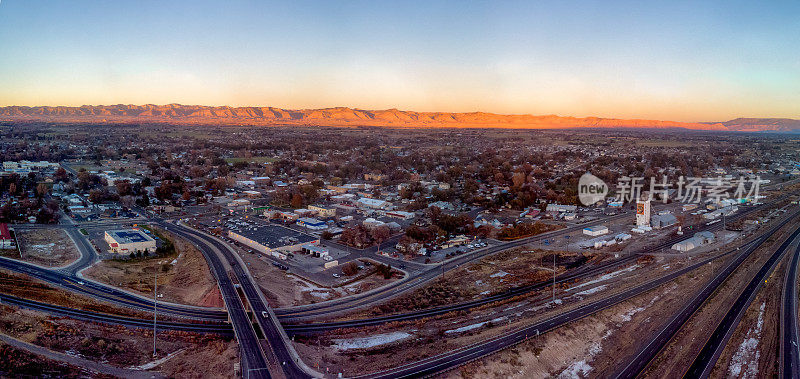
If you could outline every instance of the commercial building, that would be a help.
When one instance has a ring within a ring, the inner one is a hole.
[[[327,228],[326,222],[313,218],[305,217],[301,217],[296,221],[297,225],[305,227],[312,230],[322,230]]]
[[[228,236],[233,239],[260,252],[266,253],[281,259],[286,259],[286,253],[300,250],[306,244],[320,242],[317,238],[293,230],[282,226],[269,224],[238,229],[233,229],[228,231]]]
[[[156,247],[156,241],[151,237],[140,230],[134,229],[127,229],[123,230],[114,230],[106,231],[104,237],[109,246],[111,251],[115,253],[125,254],[139,251],[146,252],[155,251]]]
[[[593,226],[587,227],[583,229],[583,234],[585,234],[591,236],[598,236],[608,234],[609,230],[606,226],[600,225],[596,225],[598,226]]]
[[[318,216],[319,217],[324,218],[328,218],[335,217],[336,213],[336,208],[332,207],[328,207],[316,205],[309,205],[308,208],[309,209],[316,212]]]

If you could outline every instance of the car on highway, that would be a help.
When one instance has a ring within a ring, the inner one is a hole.
[[[261,314],[263,318],[269,318],[269,314],[265,311],[262,311]]]

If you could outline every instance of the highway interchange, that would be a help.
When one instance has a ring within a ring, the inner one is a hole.
[[[159,302],[159,311],[171,316],[188,318],[186,322],[162,321],[159,328],[229,334],[233,331],[240,345],[244,374],[248,377],[270,377],[276,374],[288,377],[316,377],[321,375],[304,364],[292,347],[287,334],[312,333],[339,328],[372,325],[388,322],[416,319],[479,306],[545,288],[553,282],[544,282],[511,289],[507,292],[445,307],[345,322],[303,323],[319,317],[330,317],[383,301],[421,286],[437,277],[441,273],[487,255],[545,238],[554,238],[571,230],[563,229],[546,234],[504,243],[458,257],[424,271],[415,270],[414,275],[392,284],[366,293],[311,305],[271,310],[245,266],[233,249],[223,241],[199,231],[160,218],[149,221],[191,242],[202,251],[218,282],[227,310],[211,309]],[[414,377],[435,374],[514,345],[537,333],[542,333],[582,318],[654,288],[698,267],[715,258],[710,258],[610,297],[589,303],[546,320],[476,344],[388,370],[371,374],[367,377]],[[0,258],[0,267],[27,274],[65,289],[119,305],[144,310],[153,308],[151,299],[80,278],[79,272],[96,260],[94,249],[80,233],[76,225],[62,225],[83,253],[79,261],[64,268],[51,270],[5,258]],[[760,286],[761,278],[772,270],[799,231],[795,231],[793,238],[784,242],[754,279],[740,297],[745,299],[730,310],[718,328],[721,337],[711,338],[687,375],[706,376],[705,370],[718,356],[721,347],[738,321],[737,315],[745,309]],[[101,314],[50,305],[3,295],[0,299],[6,303],[41,310],[57,315],[137,327],[150,327],[149,320]],[[774,230],[790,221],[797,214],[793,213],[777,225],[753,238],[739,255],[709,283],[709,292],[703,290],[687,307],[686,319],[694,313],[690,308],[699,306],[751,252],[757,248]],[[619,376],[624,377],[637,376],[686,321],[677,320],[654,338],[655,344],[644,349]],[[559,283],[593,277],[616,267],[630,264],[638,255],[627,255],[618,259],[557,277]],[[792,338],[789,342],[789,359],[797,359],[796,321]],[[667,247],[684,237],[675,237],[641,253],[647,253]],[[719,230],[723,226],[719,223],[700,227],[696,230]],[[742,217],[760,208],[749,207],[733,217]],[[798,366],[791,362],[787,368],[795,371]],[[796,303],[788,306],[796,313]],[[708,356],[706,349],[714,353]],[[237,293],[238,286],[243,296]]]

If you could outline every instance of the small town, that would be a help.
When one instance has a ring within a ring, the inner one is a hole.
[[[251,379],[367,379],[800,378],[800,7],[800,2],[635,2],[619,0],[569,2],[383,1],[11,1],[0,2],[0,378]]]

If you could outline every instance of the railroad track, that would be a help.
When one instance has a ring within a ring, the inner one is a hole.
[[[759,242],[738,255],[727,265],[709,282],[672,318],[670,322],[659,331],[650,341],[615,377],[630,378],[638,376],[666,346],[683,326],[742,263],[770,236],[786,225],[797,216],[799,212],[793,212],[758,238]],[[782,251],[794,237],[800,233],[800,227],[793,232],[792,237],[785,242],[777,251]]]

